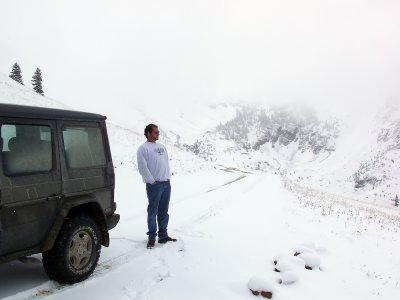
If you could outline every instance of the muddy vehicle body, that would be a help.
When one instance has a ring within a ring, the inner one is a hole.
[[[114,198],[115,177],[105,120],[104,116],[88,113],[54,109],[4,104],[0,104],[0,123],[1,129],[0,150],[0,263],[42,252],[44,268],[51,279],[70,284],[84,280],[92,273],[97,264],[102,246],[109,246],[109,230],[116,226],[119,221],[119,215],[115,213],[116,205]]]

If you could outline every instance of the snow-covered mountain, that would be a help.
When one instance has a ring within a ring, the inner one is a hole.
[[[386,206],[392,206],[395,195],[400,193],[400,110],[398,101],[383,106],[377,111],[373,109],[351,112],[343,117],[321,117],[312,109],[297,105],[276,106],[263,104],[259,105],[189,103],[179,107],[154,107],[139,106],[121,111],[121,117],[110,117],[108,127],[115,166],[126,165],[136,168],[136,149],[145,140],[142,131],[146,123],[154,122],[158,124],[162,132],[161,141],[166,144],[170,152],[172,168],[175,173],[209,170],[219,165],[280,173],[288,180],[303,186]],[[13,81],[4,74],[0,74],[0,102],[60,108],[71,108],[59,102],[36,94],[32,90]],[[128,112],[129,118],[123,116]]]
[[[373,108],[361,108],[357,111],[349,112],[341,117],[319,117],[318,113],[312,109],[297,105],[274,106],[270,105],[244,105],[236,104],[208,106],[214,117],[220,115],[220,123],[213,122],[201,135],[177,135],[168,131],[168,122],[164,125],[172,143],[183,150],[187,149],[206,160],[215,164],[281,173],[287,179],[307,187],[327,191],[331,193],[391,207],[396,194],[400,194],[400,166],[399,162],[400,150],[399,144],[400,136],[400,110],[398,101],[383,105],[377,110]],[[172,116],[170,124],[174,124]]]
[[[376,186],[377,185],[385,185],[389,187],[394,184],[398,189],[398,177],[400,166],[400,106],[395,103],[388,103],[383,110],[377,114],[375,119],[376,125],[371,131],[371,135],[376,138],[376,148],[365,156],[358,170],[353,175],[355,183],[355,187],[360,188],[366,187],[368,185]]]
[[[232,119],[213,128],[208,131],[192,145],[186,145],[187,148],[208,160],[217,161],[224,160],[226,155],[235,157],[229,158],[238,161],[243,158],[241,163],[243,167],[247,167],[266,170],[273,168],[282,171],[289,170],[294,163],[304,161],[305,157],[314,158],[325,155],[335,150],[335,142],[338,136],[337,120],[319,121],[314,111],[298,106],[267,106],[236,106],[236,114]]]
[[[396,194],[400,194],[400,165],[399,160],[400,156],[399,139],[400,109],[398,101],[383,105],[378,111],[360,111],[340,120],[339,127],[339,133],[335,143],[335,150],[329,153],[325,158],[321,157],[303,165],[298,165],[286,171],[288,178],[302,185],[338,194],[387,206],[392,206]]]
[[[191,115],[185,112],[190,108],[183,108],[162,114],[152,113],[155,120],[160,116],[165,133],[171,143],[183,150],[189,150],[206,161],[221,165],[267,171],[279,172],[289,180],[310,188],[319,189],[344,196],[392,207],[392,200],[400,191],[399,184],[400,174],[398,161],[399,151],[399,106],[397,101],[377,109],[362,108],[358,111],[349,112],[340,117],[320,117],[316,111],[299,105],[287,105],[283,106],[227,104],[210,106],[197,104],[192,108]],[[194,123],[194,112],[199,123],[203,121],[201,130],[190,131]]]

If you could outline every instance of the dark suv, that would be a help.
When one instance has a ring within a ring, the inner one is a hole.
[[[119,221],[119,215],[114,213],[116,209],[114,198],[115,177],[105,122],[106,117],[96,114],[54,109],[4,104],[0,104],[0,120],[1,132],[0,147],[1,151],[0,160],[0,263],[37,253],[42,253],[44,267],[50,278],[60,282],[70,284],[84,280],[92,273],[96,266],[100,255],[101,245],[108,247],[110,241],[108,231],[116,226]]]

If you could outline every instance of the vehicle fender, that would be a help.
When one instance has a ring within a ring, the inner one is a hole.
[[[68,198],[68,200],[64,202],[53,224],[41,246],[41,252],[43,252],[51,250],[63,225],[64,221],[75,216],[75,215],[83,213],[88,215],[94,219],[99,226],[102,236],[102,245],[108,247],[109,245],[109,235],[106,221],[106,217],[102,209],[95,196],[81,196]]]

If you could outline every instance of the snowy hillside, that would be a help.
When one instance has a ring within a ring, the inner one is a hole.
[[[236,114],[229,120],[214,126],[210,126],[207,131],[192,144],[179,144],[207,160],[221,164],[249,168],[255,170],[272,170],[306,186],[329,191],[336,194],[341,194],[363,201],[372,202],[386,206],[392,206],[395,195],[400,193],[399,137],[400,112],[398,101],[376,109],[348,112],[343,118],[333,117],[322,119],[313,111],[296,106],[261,106],[255,107],[231,105]],[[220,110],[220,115],[226,117],[224,112]],[[213,110],[219,110],[218,106]]]
[[[400,151],[399,142],[400,106],[398,101],[390,104],[382,105],[378,111],[364,111],[360,113],[355,113],[348,117],[341,120],[339,137],[336,142],[335,150],[324,158],[317,159],[304,165],[299,165],[287,172],[288,177],[293,181],[309,187],[327,191],[331,193],[345,195],[356,199],[390,207],[394,204],[392,200],[400,193]]]
[[[326,190],[335,194],[342,194],[362,201],[371,202],[386,206],[392,206],[395,195],[400,193],[400,167],[399,163],[400,147],[400,110],[398,102],[394,102],[389,105],[382,105],[379,109],[371,108],[349,112],[340,118],[334,116],[321,118],[314,110],[296,105],[275,106],[261,105],[256,106],[230,105],[207,107],[214,116],[221,116],[219,123],[211,122],[204,134],[188,136],[181,134],[174,144],[182,149],[187,149],[206,160],[217,164],[251,169],[277,172],[291,180],[312,188]],[[198,111],[200,117],[205,112]]]
[[[123,165],[128,165],[136,170],[136,151],[140,144],[144,142],[145,138],[142,132],[147,123],[145,123],[145,118],[136,118],[138,124],[134,128],[135,130],[130,129],[107,122],[108,132],[111,146],[111,150],[115,167]],[[37,94],[33,90],[14,81],[4,74],[0,73],[0,102],[21,105],[37,106],[64,109],[72,109],[72,108],[60,102]],[[212,167],[201,158],[188,151],[180,149],[171,143],[168,137],[164,135],[161,139],[167,144],[173,170],[175,174],[183,172],[192,172],[202,170],[208,170]],[[140,110],[136,113],[140,116]]]
[[[36,93],[30,88],[20,84],[11,79],[6,75],[0,72],[0,102],[3,103],[23,105],[38,106],[53,108],[68,109],[72,108],[62,103],[55,100],[44,97]]]
[[[111,115],[108,121],[108,127],[115,166],[128,165],[136,169],[135,150],[144,141],[143,128],[147,123],[155,123],[159,125],[162,133],[160,140],[168,146],[174,173],[193,172],[212,169],[220,165],[275,172],[287,177],[287,179],[311,188],[324,190],[341,195],[386,206],[392,206],[395,195],[400,193],[400,114],[399,101],[377,108],[349,112],[340,117],[321,117],[315,110],[298,105],[273,106],[264,104],[258,105],[225,104],[209,105],[201,103],[189,103],[176,107],[167,103],[154,107],[150,104],[137,103],[133,108],[121,109],[120,115]],[[70,108],[54,100],[34,94],[32,90],[13,81],[4,74],[0,74],[0,102],[63,108]]]
[[[235,161],[239,166],[260,170],[267,170],[274,169],[283,172],[291,168],[293,164],[301,162],[308,163],[307,159],[325,155],[335,149],[335,144],[338,133],[336,120],[320,121],[312,110],[305,109],[299,106],[245,106],[235,105],[236,115],[230,120],[211,129],[192,145],[187,146],[192,151],[208,160],[219,162],[227,160],[225,156],[229,157],[228,161]]]

